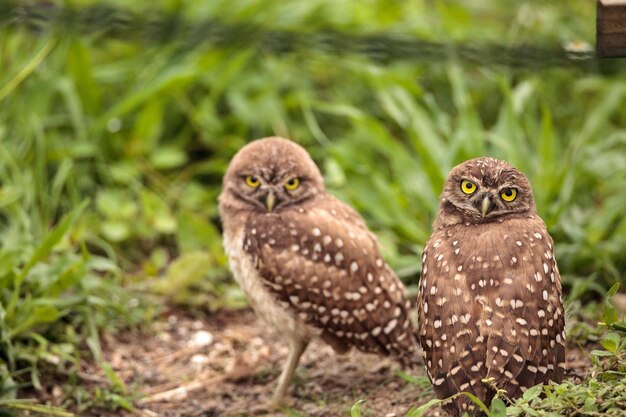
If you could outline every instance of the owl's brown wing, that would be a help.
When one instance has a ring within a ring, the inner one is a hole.
[[[463,391],[470,392],[483,399],[488,397],[488,391],[480,381],[487,374],[484,365],[486,354],[486,346],[479,332],[477,320],[481,313],[481,307],[472,289],[474,266],[471,270],[467,262],[477,257],[472,253],[477,247],[478,237],[473,228],[465,228],[461,225],[436,229],[427,242],[422,257],[423,265],[418,297],[418,332],[420,343],[423,349],[428,376],[438,397],[442,399]],[[454,401],[443,404],[446,411],[453,416],[459,416],[473,404],[466,397],[457,397]]]
[[[524,221],[512,220],[509,228],[501,228],[501,236],[493,237],[506,243],[494,246],[506,272],[500,278],[500,284],[495,290],[496,298],[492,300],[492,312],[486,313],[482,325],[481,333],[487,334],[487,377],[494,377],[496,386],[506,389],[508,396],[512,398],[519,397],[526,389],[539,383],[558,382],[562,381],[565,353],[564,314],[561,295],[561,281],[554,255],[553,242],[540,218],[535,217]],[[501,331],[489,330],[486,325],[487,319],[493,323],[491,327]]]
[[[561,379],[563,370],[558,367],[564,361],[563,326],[560,280],[553,255],[552,242],[541,219],[508,219],[505,224],[468,226],[460,225],[436,230],[425,248],[422,280],[419,297],[419,333],[434,389],[441,399],[462,391],[469,391],[489,402],[496,392],[481,380],[492,376],[496,386],[507,390],[509,396],[518,397],[523,390],[538,383]],[[448,409],[468,407],[467,399],[459,398]]]
[[[345,351],[352,345],[363,351],[395,355],[406,366],[415,362],[416,346],[408,313],[410,304],[405,297],[403,285],[380,256],[377,241],[356,212],[338,200],[330,196],[316,203],[274,213],[269,213],[251,218],[245,226],[244,248],[252,257],[265,285],[285,307],[295,312],[300,320],[321,331],[322,338],[339,351]]]

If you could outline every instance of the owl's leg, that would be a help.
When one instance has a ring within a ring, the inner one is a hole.
[[[284,404],[285,396],[288,389],[301,356],[305,350],[309,342],[310,341],[298,338],[296,338],[291,341],[290,351],[287,362],[279,378],[278,385],[271,400],[271,404],[275,406],[279,406]]]

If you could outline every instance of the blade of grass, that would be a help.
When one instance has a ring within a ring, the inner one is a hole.
[[[16,306],[19,300],[21,286],[23,282],[32,268],[36,264],[48,255],[52,250],[67,234],[89,204],[89,200],[84,200],[81,204],[63,218],[57,227],[50,233],[46,237],[42,243],[37,248],[26,264],[14,278],[11,298],[6,310],[6,315],[8,320],[12,320]]]
[[[53,49],[56,43],[55,39],[50,39],[32,58],[11,80],[0,89],[0,101],[10,94],[40,65],[50,53]]]

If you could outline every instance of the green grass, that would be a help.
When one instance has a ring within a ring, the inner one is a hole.
[[[112,1],[105,4],[138,13],[131,26],[117,25],[99,9],[90,9],[91,24],[71,25],[53,13],[43,13],[53,21],[11,19],[11,3],[3,4],[0,22],[0,362],[0,399],[20,396],[15,387],[40,387],[39,371],[51,355],[59,359],[49,372],[70,373],[85,348],[99,362],[98,331],[105,327],[118,328],[142,321],[153,311],[123,287],[163,295],[177,303],[212,309],[242,303],[241,293],[233,289],[221,245],[216,200],[227,161],[248,140],[273,134],[291,137],[304,144],[322,168],[330,191],[355,206],[382,240],[386,257],[412,291],[419,280],[421,247],[429,235],[443,181],[451,166],[477,155],[489,155],[507,160],[530,176],[539,210],[556,242],[556,253],[569,301],[598,299],[616,282],[626,283],[626,222],[623,215],[626,196],[626,75],[617,64],[560,60],[555,66],[548,55],[573,42],[593,44],[594,3],[586,0],[567,2],[508,1],[420,2],[314,0],[303,2],[181,0],[155,3]],[[246,46],[234,31],[219,45],[188,29],[212,20],[231,27],[247,23],[263,34],[285,31],[299,36],[289,52],[279,51],[280,41],[263,35]],[[439,50],[378,58],[375,49],[362,49],[374,35],[383,40],[421,39],[438,43]],[[521,54],[525,45],[539,50],[511,64],[497,62],[503,46]],[[179,31],[150,26],[148,17],[178,25]],[[93,1],[53,2],[55,6],[83,8]],[[315,35],[331,29],[335,35],[326,45]]]

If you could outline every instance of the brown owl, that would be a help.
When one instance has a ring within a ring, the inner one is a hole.
[[[408,312],[410,302],[406,299],[403,285],[381,257],[376,237],[369,231],[361,217],[350,207],[326,192],[320,170],[301,146],[282,138],[266,138],[249,143],[234,156],[223,179],[223,189],[219,199],[219,207],[224,229],[224,245],[234,277],[245,293],[254,311],[290,344],[290,353],[272,400],[274,404],[281,404],[301,355],[312,338],[319,336],[341,354],[354,346],[361,351],[394,356],[404,365],[414,364],[417,347]]]
[[[418,299],[419,340],[423,349],[428,375],[438,397],[445,398],[462,391],[472,393],[489,405],[497,389],[504,389],[508,398],[517,398],[528,388],[537,384],[562,381],[564,360],[564,312],[562,302],[560,277],[554,255],[553,242],[536,210],[530,183],[522,173],[505,162],[490,158],[478,158],[467,161],[452,169],[445,184],[433,233],[427,242],[423,254],[423,267]],[[481,415],[466,396],[460,396],[443,405],[449,415],[458,416],[466,411],[471,415]]]

